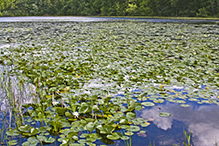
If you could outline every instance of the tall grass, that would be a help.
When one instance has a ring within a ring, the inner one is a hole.
[[[18,77],[13,75],[10,73],[12,66],[2,65],[0,65],[0,139],[0,145],[4,145],[5,144],[10,145],[11,140],[8,139],[5,133],[8,130],[12,127],[16,125],[16,128],[25,123],[24,122],[22,110],[22,104],[26,102],[33,102],[35,90],[34,86],[25,82],[25,78],[21,76]]]
[[[183,138],[184,140],[184,146],[192,146],[191,143],[191,129],[188,134],[185,130],[183,130],[184,132]],[[184,128],[183,127],[183,129],[184,129]]]

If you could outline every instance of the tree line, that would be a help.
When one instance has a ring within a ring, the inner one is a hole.
[[[182,17],[180,16],[187,17],[219,17],[219,0],[0,0],[0,16],[41,16],[45,15],[70,16],[161,16]]]

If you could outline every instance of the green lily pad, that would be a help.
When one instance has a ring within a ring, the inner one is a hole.
[[[138,132],[140,133],[146,133],[146,131],[142,130],[140,131]]]
[[[143,123],[141,125],[142,127],[146,127],[150,125],[150,123],[148,122]]]
[[[135,133],[132,132],[125,132],[125,135],[131,136]]]
[[[164,117],[168,117],[172,114],[165,112],[161,112],[160,111],[159,116]]]
[[[136,114],[132,112],[128,112],[126,115],[126,118],[132,120],[130,119],[134,119],[136,116]]]
[[[90,122],[85,126],[86,130],[91,131],[93,131],[95,127],[95,124],[92,122]]]
[[[182,104],[179,106],[185,107],[189,107],[191,105],[187,104]]]
[[[50,137],[43,142],[48,143],[54,143],[55,141],[55,139],[51,137]]]
[[[110,135],[107,135],[107,138],[111,140],[116,140],[120,138],[121,138],[121,133],[117,133],[115,132]]]
[[[8,143],[10,146],[13,145],[17,145],[17,140],[9,140]]]
[[[183,100],[175,100],[175,103],[187,103]]]
[[[200,101],[198,99],[194,98],[190,98],[189,101]]]
[[[123,140],[127,140],[131,138],[128,136],[122,136],[121,139]]]
[[[140,130],[140,127],[138,126],[132,125],[127,129],[125,130],[129,131],[136,132]]]
[[[154,103],[150,102],[142,102],[141,104],[148,107],[156,105]]]
[[[18,136],[20,134],[18,130],[15,129],[11,129],[5,133],[9,136]]]

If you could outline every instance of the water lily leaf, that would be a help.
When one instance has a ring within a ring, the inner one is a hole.
[[[136,120],[141,123],[146,122],[147,122],[147,120],[143,118],[137,118]]]
[[[202,103],[210,103],[209,100],[201,100]]]
[[[191,101],[200,101],[198,99],[194,98],[191,98],[187,100]]]
[[[160,111],[159,116],[164,117],[168,117],[172,114],[165,112],[161,112]]]
[[[35,137],[29,137],[28,140],[28,142],[33,143],[39,143],[39,140]]]
[[[146,127],[150,125],[150,123],[149,122],[145,122],[141,124],[142,127]]]
[[[95,124],[93,122],[89,122],[85,127],[85,129],[89,131],[93,131],[95,127]]]
[[[51,137],[50,137],[43,142],[47,143],[51,143],[55,142],[55,139]]]
[[[187,104],[182,104],[179,106],[185,107],[189,107],[191,105]]]
[[[129,127],[130,128],[125,130],[129,131],[136,132],[140,130],[140,128],[141,127],[132,125]]]
[[[136,116],[136,114],[132,112],[128,112],[126,115],[126,118],[132,120],[130,119],[134,119]]]
[[[151,102],[142,102],[141,104],[145,106],[151,107],[149,106],[154,106],[155,104]]]
[[[138,111],[142,110],[142,106],[141,105],[137,105],[135,108],[136,111]]]
[[[11,129],[5,133],[9,136],[18,136],[20,134],[18,130],[15,129]]]
[[[80,135],[80,138],[85,138],[90,134],[84,133]]]
[[[127,136],[122,136],[121,139],[123,140],[127,140],[131,137]]]
[[[84,144],[88,141],[85,139],[80,139],[79,138],[78,143],[83,144]],[[85,138],[85,137],[84,136],[84,138]]]
[[[59,107],[55,107],[55,109],[56,113],[60,115],[64,115],[67,110],[66,108]]]
[[[140,131],[138,132],[140,133],[146,133],[146,131],[142,130]]]
[[[8,143],[10,145],[17,145],[17,140],[9,140]]]
[[[125,132],[125,135],[131,136],[135,133],[132,132]]]
[[[129,125],[121,125],[120,127],[123,129],[125,129],[129,128]]]
[[[124,119],[120,119],[119,123],[122,124],[128,124],[128,121],[125,117]]]
[[[122,133],[113,132],[115,133],[113,133],[109,135],[107,135],[107,138],[111,140],[115,140],[120,139],[122,135],[120,134]]]
[[[175,100],[175,103],[187,103],[183,100]]]
[[[162,99],[157,99],[152,101],[155,103],[163,103],[165,101]]]
[[[23,142],[22,145],[23,146],[30,146],[32,144],[30,142],[26,141],[27,142]]]
[[[91,111],[91,107],[86,104],[87,103],[83,104],[82,102],[80,109],[79,107],[79,113],[86,113]]]
[[[26,132],[29,128],[31,126],[27,125],[23,125],[25,126],[21,126],[17,129],[20,130],[22,132]]]
[[[68,146],[82,146],[82,145],[77,143],[73,143]]]
[[[37,135],[37,139],[41,141],[46,141],[48,139],[46,138],[48,137],[44,136]]]
[[[78,137],[77,136],[73,136],[72,138],[77,141],[78,141]]]
[[[86,142],[86,144],[90,146],[91,145],[93,145],[93,142]]]

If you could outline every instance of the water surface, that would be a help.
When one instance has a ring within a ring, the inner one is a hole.
[[[211,19],[205,20],[201,20],[193,19],[189,20],[181,19],[168,19],[150,18],[134,18],[116,17],[83,17],[65,16],[61,17],[59,16],[53,17],[55,16],[30,16],[26,17],[0,17],[0,22],[28,22],[45,21],[62,21],[69,22],[67,21],[80,22],[91,22],[108,21],[125,20],[130,20],[141,21],[150,22],[167,23],[175,22],[192,23],[218,23],[219,21],[219,20],[209,20]]]

